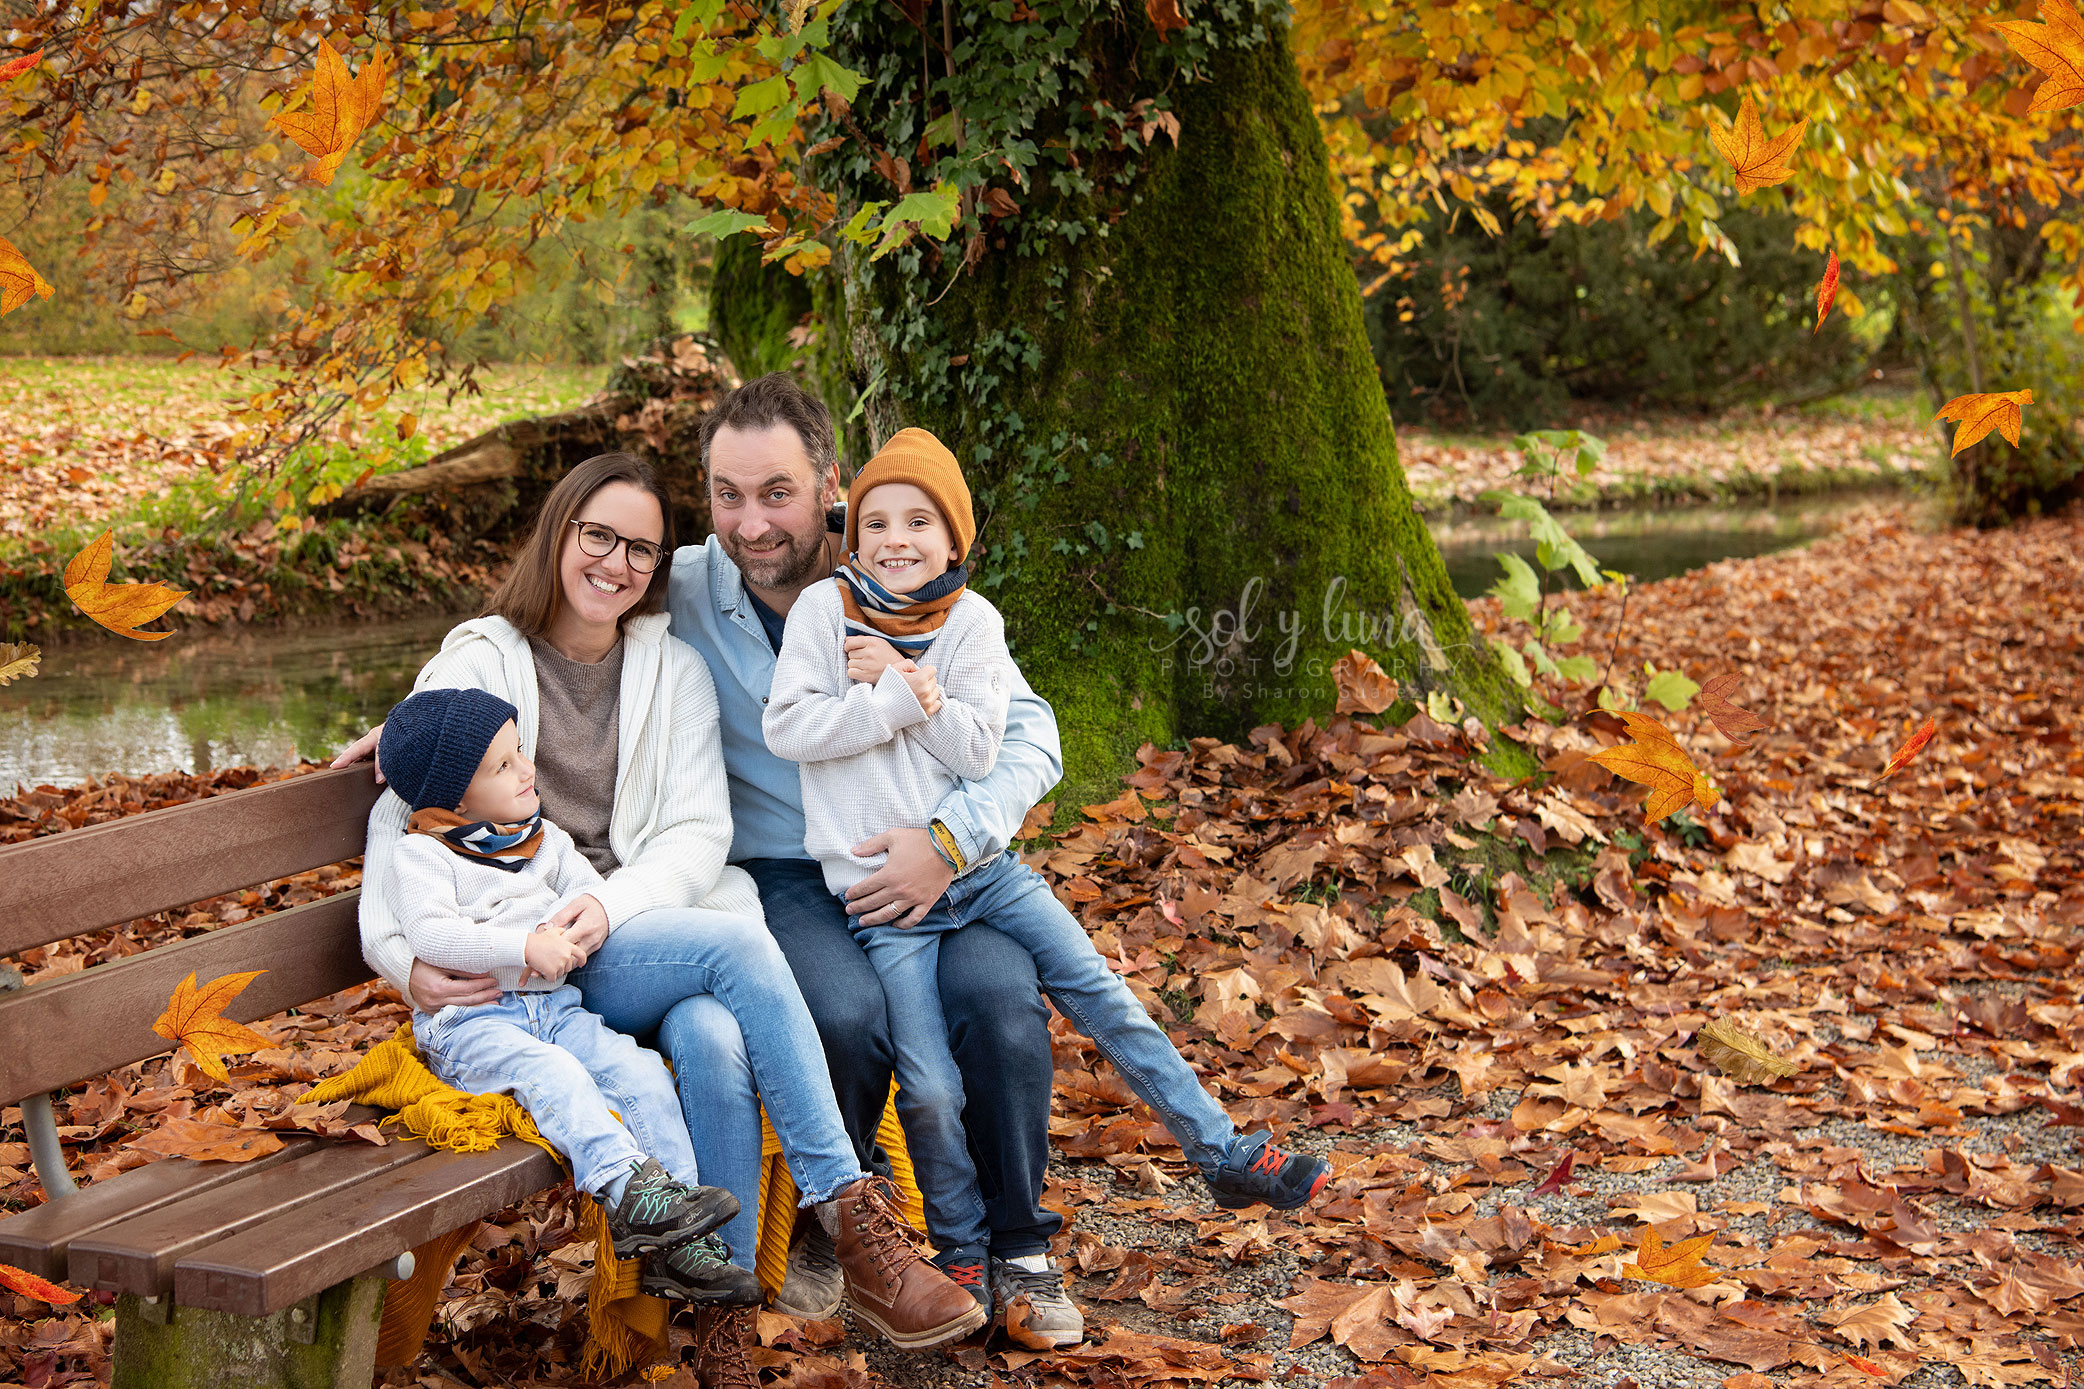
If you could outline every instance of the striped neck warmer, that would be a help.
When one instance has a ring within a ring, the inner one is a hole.
[[[845,565],[837,572],[848,636],[877,636],[889,642],[901,655],[915,660],[927,650],[967,585],[968,574],[965,564],[955,566],[908,595],[891,592],[862,565],[857,554],[850,554]]]
[[[542,817],[540,809],[525,821],[509,824],[467,820],[454,811],[430,807],[412,812],[407,823],[407,832],[437,837],[456,853],[505,871],[518,872],[534,856],[542,841]]]

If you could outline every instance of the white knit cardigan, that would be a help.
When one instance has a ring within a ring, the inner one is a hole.
[[[608,838],[619,865],[597,892],[612,930],[641,912],[656,908],[700,907],[763,919],[756,887],[744,870],[725,864],[733,834],[714,683],[700,654],[667,631],[669,616],[657,613],[632,618],[624,625],[618,755]],[[455,626],[415,680],[414,692],[434,688],[479,688],[515,705],[522,752],[534,757],[539,723],[537,679],[530,643],[503,617],[482,617]],[[359,914],[364,959],[404,994],[413,958],[396,913],[386,897],[394,846],[404,835],[409,806],[387,790],[370,814]]]

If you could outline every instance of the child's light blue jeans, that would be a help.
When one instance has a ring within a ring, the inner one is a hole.
[[[414,1011],[413,1035],[430,1070],[447,1085],[473,1094],[508,1092],[529,1112],[542,1136],[571,1162],[576,1187],[596,1195],[643,1158],[655,1158],[676,1180],[693,1185],[698,1171],[674,1081],[660,1056],[610,1027],[583,1006],[580,990],[566,984],[548,992],[503,992],[497,1002],[473,1007],[449,1006],[432,1015]]]
[[[1043,988],[1066,1018],[1099,1047],[1134,1092],[1157,1114],[1191,1160],[1206,1170],[1221,1162],[1237,1130],[1124,982],[1110,969],[1074,916],[1058,902],[1045,881],[1008,851],[956,880],[915,927],[858,926],[854,933],[883,982],[894,1049],[898,1110],[935,1247],[944,1250],[987,1242],[985,1212],[963,1128],[964,1090],[950,1050],[937,987],[939,937],[973,923],[987,923],[1031,952]]]

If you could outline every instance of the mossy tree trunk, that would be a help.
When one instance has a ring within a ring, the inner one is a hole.
[[[1409,698],[1448,690],[1493,728],[1522,715],[1518,693],[1476,633],[1407,490],[1338,221],[1325,148],[1284,36],[1276,26],[1263,43],[1218,51],[1204,80],[1173,89],[1180,137],[1149,152],[1112,223],[1045,258],[1009,254],[1006,224],[985,220],[981,260],[956,274],[955,256],[842,257],[843,315],[825,294],[827,346],[841,349],[875,441],[910,423],[934,429],[968,467],[981,525],[973,583],[1004,612],[1016,660],[1059,715],[1069,795],[1104,795],[1140,745],[1206,735],[1238,737],[1259,723],[1329,717],[1335,699],[1330,664],[1355,646],[1379,659]],[[1090,24],[1080,58],[1124,71],[1152,40],[1140,7]],[[865,43],[920,44],[893,5],[860,20]],[[1027,189],[1018,216],[1076,219],[1084,210],[1038,186]],[[1513,773],[1533,769],[1519,749],[1499,744],[1492,759]],[[873,54],[840,55],[871,70]]]

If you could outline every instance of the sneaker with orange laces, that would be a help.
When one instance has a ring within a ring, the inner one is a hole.
[[[1281,1211],[1301,1207],[1318,1195],[1330,1177],[1329,1166],[1323,1159],[1285,1151],[1272,1143],[1270,1132],[1234,1137],[1220,1165],[1203,1171],[1217,1206],[1236,1211],[1261,1202]]]

